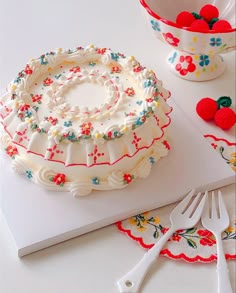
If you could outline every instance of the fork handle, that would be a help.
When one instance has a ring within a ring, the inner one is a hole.
[[[233,291],[230,282],[229,273],[227,264],[224,252],[223,247],[221,236],[222,235],[214,235],[216,236],[217,246],[217,265],[218,285],[218,293],[233,293]]]
[[[162,248],[167,241],[172,235],[175,231],[175,230],[172,226],[160,239],[143,257],[137,264],[134,268],[121,278],[117,283],[119,290],[119,292],[124,293],[137,293],[149,269],[155,261],[156,259],[159,255]]]

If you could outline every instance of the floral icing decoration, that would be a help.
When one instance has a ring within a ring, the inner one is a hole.
[[[94,177],[93,179],[92,177],[92,183],[96,185],[99,185],[100,183],[100,181],[98,177]]]
[[[64,186],[65,182],[66,182],[66,178],[65,174],[57,174],[54,176],[52,176],[48,179],[53,182],[57,185],[62,186],[60,187]]]
[[[111,69],[111,73],[120,73],[121,72],[121,68],[118,66],[113,66]]]
[[[91,132],[93,129],[92,123],[90,122],[86,123],[84,123],[80,126],[81,130],[81,134],[88,137],[89,135],[89,137],[91,136]]]
[[[26,175],[28,179],[31,179],[33,177],[32,172],[33,171],[27,170],[26,171]]]
[[[15,156],[18,155],[18,151],[16,147],[11,145],[9,145],[6,149],[6,153],[13,159],[15,159]]]
[[[124,184],[128,184],[132,182],[134,179],[134,175],[128,174],[124,174],[123,176],[123,180]]]
[[[50,86],[53,82],[53,80],[52,79],[48,77],[49,78],[47,78],[43,81],[43,85],[46,86]]]
[[[39,104],[43,103],[41,102],[42,98],[42,94],[38,95],[40,94],[32,95],[34,94],[31,94],[31,98],[33,103],[37,103],[36,102]]]
[[[25,73],[29,75],[30,75],[34,72],[33,71],[28,64],[27,64],[24,70]]]
[[[133,97],[135,94],[135,92],[133,88],[131,87],[132,88],[127,88],[125,91],[125,93],[129,96]]]

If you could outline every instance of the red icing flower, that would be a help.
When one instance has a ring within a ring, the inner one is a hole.
[[[201,235],[200,243],[201,245],[206,246],[212,246],[217,243],[216,242],[214,235],[210,231],[206,230],[198,230],[197,233],[198,233],[200,237]]]
[[[125,91],[125,93],[129,96],[134,96],[135,94],[135,92],[133,88],[131,87],[132,88],[127,88]]]
[[[35,94],[37,95],[31,95],[32,102],[36,102],[41,103],[42,97],[42,95],[41,95]]]
[[[173,46],[177,47],[178,45],[180,40],[172,35],[172,34],[168,32],[169,33],[163,33],[164,39],[165,37],[166,42]]]
[[[9,145],[6,149],[6,153],[12,158],[16,157],[15,156],[16,154],[17,156],[18,152],[17,148],[11,145]]]
[[[53,182],[57,185],[63,186],[66,180],[66,178],[65,174],[57,174],[49,179]]]
[[[98,54],[104,54],[106,52],[106,48],[98,48],[97,51]]]
[[[53,125],[56,125],[58,123],[58,119],[57,118],[53,118],[52,116],[48,117],[45,119]]]
[[[113,66],[112,69],[112,73],[120,73],[121,71],[120,67],[118,66]]]
[[[70,70],[70,72],[77,73],[81,71],[80,67],[78,66],[74,67],[73,66]]]
[[[130,174],[124,174],[123,177],[124,183],[127,184],[131,183],[131,182],[134,178],[134,176]]]
[[[49,78],[47,78],[43,81],[43,85],[46,86],[50,86],[53,82],[53,80]]]
[[[175,67],[176,71],[179,71],[180,74],[184,76],[190,72],[190,73],[195,71],[196,67],[191,56],[186,56],[181,55],[179,59],[179,62],[181,63],[177,63]]]
[[[81,131],[82,135],[87,135],[87,136],[91,134],[91,130],[93,129],[92,123],[90,122],[86,123],[83,123],[81,126]]]
[[[21,105],[19,108],[19,111],[23,112],[28,110],[30,107],[31,106],[27,104],[23,104],[25,105]]]
[[[30,75],[31,73],[32,75],[33,71],[30,67],[31,66],[27,65],[26,66],[24,70],[25,73]]]
[[[146,102],[153,102],[155,100],[152,98],[146,98]]]
[[[142,67],[139,65],[135,67],[134,66],[133,71],[137,73],[138,72],[142,71]]]

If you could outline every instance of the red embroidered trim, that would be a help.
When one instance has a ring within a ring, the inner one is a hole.
[[[161,249],[160,255],[169,257],[170,258],[177,260],[177,259],[181,259],[191,263],[200,262],[207,263],[218,260],[216,259],[218,258],[214,255],[209,256],[208,258],[204,258],[199,255],[196,256],[192,258],[189,257],[183,253],[177,254],[179,255],[175,255],[168,249],[163,249],[162,251]],[[145,244],[142,238],[141,237],[137,237],[133,235],[132,236],[131,230],[123,228],[122,225],[122,221],[120,221],[116,223],[116,224],[119,230],[127,235],[132,239],[139,243],[143,248],[148,249],[152,248],[155,245],[153,244]],[[226,254],[225,255],[227,260],[234,260],[236,259],[236,255]]]
[[[204,135],[205,138],[209,138],[208,137],[212,138],[216,141],[223,141],[229,146],[236,146],[236,143],[232,143],[227,140],[223,138],[218,138],[213,135],[209,134]]]

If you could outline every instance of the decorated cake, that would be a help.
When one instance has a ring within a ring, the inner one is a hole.
[[[75,196],[87,195],[93,190],[110,190],[124,188],[138,178],[144,178],[148,176],[154,163],[168,154],[169,146],[166,133],[170,120],[168,115],[171,111],[171,107],[165,102],[170,94],[162,85],[153,71],[144,67],[132,56],[127,57],[123,54],[114,52],[110,49],[96,47],[91,45],[85,48],[79,47],[73,50],[64,50],[60,48],[42,55],[36,59],[31,59],[25,67],[9,85],[6,92],[0,99],[0,120],[2,127],[0,143],[3,149],[12,160],[12,167],[17,173],[25,175],[30,180],[49,190],[58,191],[69,191]]]

